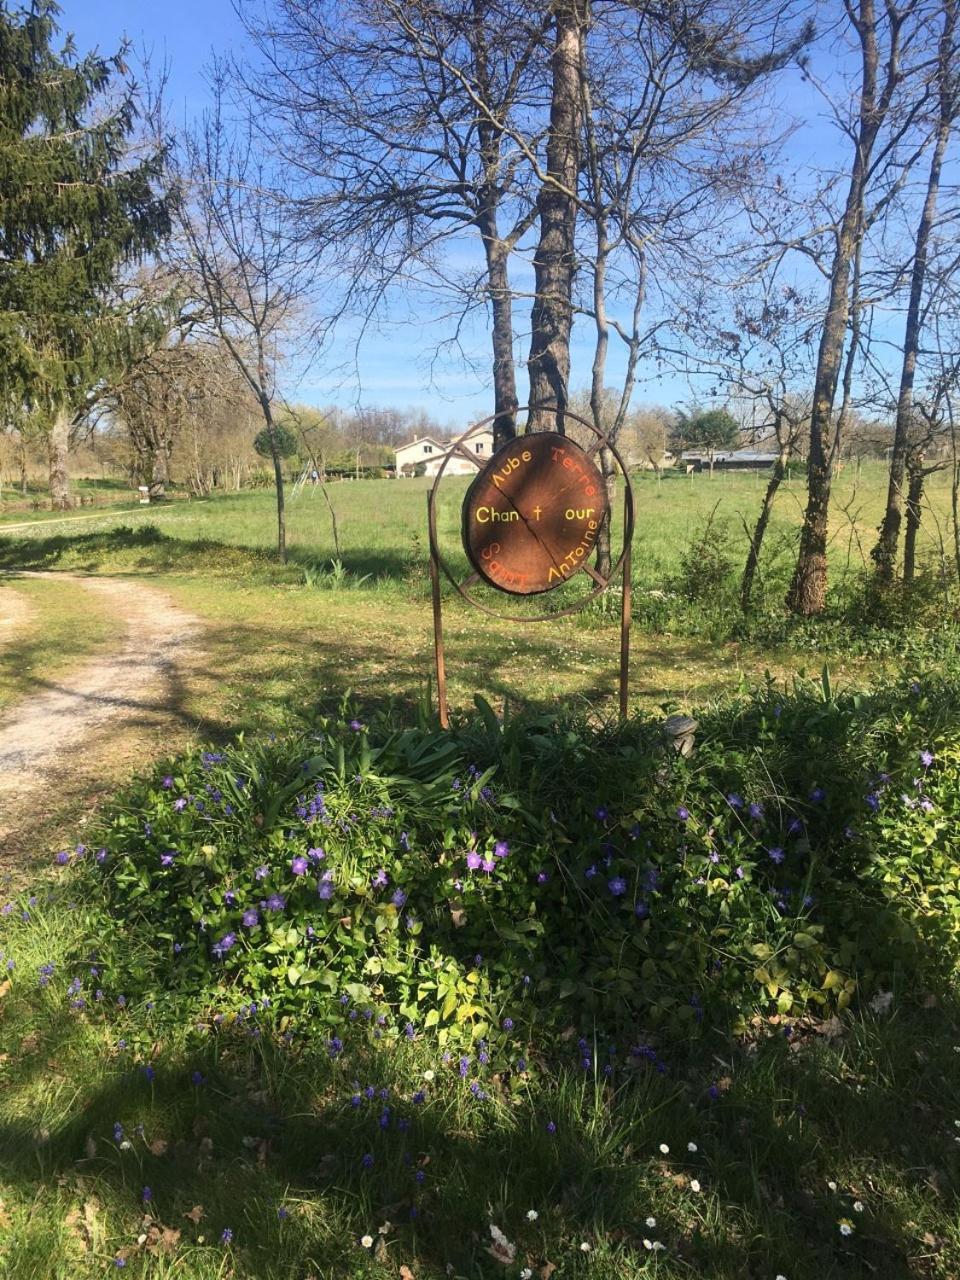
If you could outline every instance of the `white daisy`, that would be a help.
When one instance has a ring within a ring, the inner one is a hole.
[[[363,1247],[369,1249],[373,1247],[374,1242],[373,1237],[367,1234],[362,1236],[360,1242]]]
[[[656,1225],[656,1218],[650,1215],[645,1221],[645,1225],[649,1228],[654,1228]]]
[[[699,1181],[695,1179],[691,1179],[690,1184],[690,1188],[693,1192],[698,1193],[701,1189],[701,1185]]]
[[[669,1154],[670,1148],[666,1143],[661,1143],[659,1146],[659,1150],[663,1155]]]
[[[698,1147],[696,1143],[692,1142],[688,1142],[687,1147],[688,1152],[693,1153],[697,1153]]]
[[[528,1220],[532,1222],[537,1220],[539,1216],[538,1211],[531,1209],[527,1211],[526,1216]]]

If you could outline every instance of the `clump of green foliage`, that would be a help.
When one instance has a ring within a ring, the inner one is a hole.
[[[504,726],[482,702],[480,717],[451,732],[324,719],[312,731],[190,754],[129,791],[110,809],[97,845],[80,863],[110,915],[99,960],[127,993],[158,1000],[178,991],[204,991],[225,1011],[267,997],[283,1024],[309,1021],[338,1045],[353,1025],[391,1035],[430,1033],[451,1049],[486,1039],[506,1058],[565,1035],[688,1037],[710,1027],[742,1027],[755,1014],[826,1015],[910,980],[934,981],[954,964],[960,916],[960,766],[959,679],[890,686],[869,695],[834,695],[826,676],[785,694],[772,687],[703,715],[696,753],[687,761],[668,748],[652,720],[600,727],[572,718],[526,716]]]

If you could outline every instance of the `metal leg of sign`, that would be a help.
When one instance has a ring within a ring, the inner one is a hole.
[[[429,519],[430,563],[434,633],[434,646],[439,720],[442,728],[449,728],[442,622],[442,613],[440,583],[440,573],[435,540],[435,530],[432,504],[428,496]]]
[[[623,582],[621,616],[620,671],[619,689],[620,719],[626,719],[628,713],[629,645],[632,610],[632,594],[631,547],[628,542],[623,563]]]

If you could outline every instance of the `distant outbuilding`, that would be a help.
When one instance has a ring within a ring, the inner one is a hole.
[[[460,450],[451,447],[450,442],[426,436],[404,444],[395,450],[395,477],[400,478],[418,475],[435,476],[445,458],[449,457],[445,475],[474,475],[478,469]],[[481,467],[493,453],[493,434],[491,430],[485,430],[473,436],[462,448],[476,457]]]

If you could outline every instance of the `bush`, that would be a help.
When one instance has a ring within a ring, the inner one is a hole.
[[[101,964],[124,990],[157,1000],[169,991],[204,991],[224,1009],[269,998],[278,1016],[315,1024],[337,1045],[352,1022],[388,1034],[430,1032],[451,1049],[481,1038],[508,1054],[574,1034],[632,1042],[650,1033],[662,1039],[745,1023],[758,1013],[788,1019],[833,1013],[899,983],[942,980],[954,962],[960,917],[960,680],[835,697],[826,678],[783,695],[771,688],[703,715],[697,751],[689,761],[666,751],[653,721],[598,727],[573,718],[525,717],[503,727],[483,703],[481,718],[450,732],[324,720],[313,732],[192,754],[123,795],[107,816],[96,857],[81,860],[94,899],[106,903]]]

